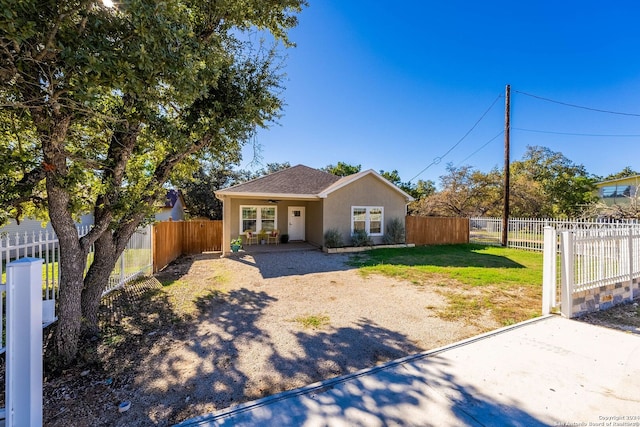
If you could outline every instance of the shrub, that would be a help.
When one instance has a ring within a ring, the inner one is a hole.
[[[399,218],[392,218],[388,223],[386,227],[386,233],[383,238],[383,242],[386,244],[396,244],[405,243],[405,230],[404,226],[402,222]]]
[[[356,230],[351,237],[352,237],[352,244],[354,247],[365,246],[371,246],[374,244],[373,243],[367,232],[364,230]]]
[[[324,241],[325,247],[330,248],[336,248],[344,246],[342,238],[342,234],[336,229],[330,229],[325,232],[324,237]]]

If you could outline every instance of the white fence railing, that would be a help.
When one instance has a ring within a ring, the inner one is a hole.
[[[638,286],[640,279],[640,227],[634,224],[628,224],[626,228],[618,227],[614,228],[565,230],[560,232],[550,227],[545,230],[547,244],[544,251],[543,294],[543,313],[547,313],[554,304],[554,297],[560,284],[561,296],[561,311],[564,316],[571,317],[606,308],[627,300],[631,300],[640,293]],[[555,274],[560,256],[560,275]],[[558,246],[558,236],[562,237]]]
[[[508,225],[508,247],[538,251],[544,251],[544,228],[548,226],[560,231],[567,230],[592,230],[625,229],[632,227],[640,229],[640,222],[636,220],[625,220],[614,222],[573,219],[529,218],[509,218]],[[502,233],[502,219],[491,217],[471,217],[470,222],[470,242],[494,245],[500,245]]]
[[[59,290],[59,272],[57,267],[59,256],[59,252],[58,239],[54,232],[47,230],[37,232],[7,233],[0,237],[0,272],[1,278],[0,282],[5,282],[6,278],[6,266],[12,261],[28,257],[39,258],[43,259],[43,300],[56,300]],[[79,236],[85,235],[89,230],[89,226],[84,226],[77,229]]]
[[[153,271],[153,248],[152,244],[153,228],[152,224],[136,230],[129,240],[128,244],[123,253],[118,260],[113,271],[110,276],[108,285],[104,292],[105,295],[110,292],[119,288],[127,282],[132,280],[142,275],[149,274]]]
[[[57,236],[49,231],[26,233],[12,233],[8,235],[0,236],[0,285],[6,281],[6,266],[13,261],[28,257],[43,259],[42,276],[43,302],[43,327],[55,322],[55,302],[59,294],[60,280],[60,272],[58,267],[59,253],[59,248]],[[125,250],[117,262],[114,271],[110,274],[109,282],[104,292],[106,294],[120,287],[129,281],[141,275],[151,273],[153,260],[152,247],[152,225],[137,230],[130,239]],[[5,351],[5,344],[2,322],[6,313],[2,313],[4,302],[5,290],[4,286],[0,286],[0,355]],[[88,226],[78,228],[79,236],[84,236],[89,230]],[[94,254],[91,248],[87,262],[88,267],[92,261]]]

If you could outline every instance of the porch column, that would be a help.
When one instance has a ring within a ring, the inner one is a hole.
[[[221,199],[223,205],[222,214],[223,223],[222,232],[222,257],[226,256],[230,253],[231,229],[231,206],[230,199],[224,195]]]

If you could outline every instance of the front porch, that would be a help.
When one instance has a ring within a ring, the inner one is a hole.
[[[267,244],[250,244],[252,245],[243,244],[239,252],[235,253],[231,253],[231,255],[236,254],[246,254],[269,253],[273,253],[297,251],[303,251],[322,250],[319,246],[306,242],[293,242],[274,244],[273,243]]]

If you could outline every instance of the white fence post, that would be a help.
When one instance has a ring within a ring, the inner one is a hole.
[[[6,426],[41,426],[43,417],[43,399],[42,390],[43,386],[42,339],[42,259],[24,258],[7,264],[7,328],[6,391]]]
[[[634,279],[634,256],[637,256],[639,254],[634,254],[633,235],[633,229],[629,228],[628,248],[628,252],[629,274],[629,292],[630,290],[629,300],[633,302],[634,296],[634,291],[633,293],[634,285],[633,281]]]
[[[557,234],[555,228],[548,226],[544,226],[544,236],[543,271],[542,304],[542,314],[545,315],[549,314],[555,305],[557,280],[556,264],[557,256]]]
[[[573,313],[573,294],[575,269],[574,264],[574,236],[572,231],[563,231],[561,234],[561,247],[562,245],[561,256],[562,285],[561,294],[561,311],[562,315],[568,318],[571,318]]]

